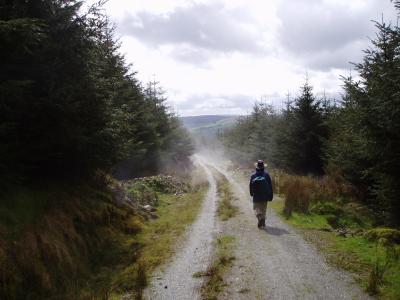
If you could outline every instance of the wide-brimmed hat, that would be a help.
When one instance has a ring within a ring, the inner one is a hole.
[[[256,169],[264,169],[265,167],[264,161],[262,160],[258,160],[255,164]]]

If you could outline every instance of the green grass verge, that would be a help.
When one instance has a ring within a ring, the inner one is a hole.
[[[371,273],[375,265],[377,258],[381,261],[386,260],[386,252],[384,247],[368,240],[363,236],[356,235],[343,237],[338,235],[329,224],[327,220],[331,215],[306,214],[294,213],[290,218],[286,218],[283,213],[283,200],[278,198],[272,202],[270,206],[277,211],[282,218],[288,223],[293,226],[300,229],[306,240],[310,241],[318,247],[325,255],[329,263],[358,275],[359,280],[364,289],[368,289],[367,288]],[[378,298],[385,299],[400,299],[400,260],[396,260],[386,271],[383,280],[380,284]]]
[[[160,195],[157,211],[159,218],[153,221],[146,223],[138,238],[139,243],[144,245],[141,252],[141,256],[139,260],[145,266],[147,270],[151,271],[171,256],[174,252],[175,244],[185,231],[188,225],[192,224],[199,212],[205,193],[206,189],[203,188],[194,193],[190,193],[179,196],[164,194]]]
[[[148,277],[156,267],[160,265],[173,256],[176,244],[182,236],[186,229],[195,219],[198,213],[205,195],[206,188],[202,187],[195,192],[183,194],[184,195],[159,194],[157,210],[158,219],[152,220],[143,224],[141,232],[136,236],[125,242],[128,244],[137,245],[137,259],[135,263],[115,273],[113,280],[115,286],[118,286],[118,291],[134,289],[139,296],[148,284]],[[122,296],[120,292],[113,292],[110,296],[111,299],[118,299]],[[131,283],[135,283],[133,287]]]
[[[220,198],[218,205],[217,212],[218,217],[223,221],[225,221],[235,216],[238,212],[238,208],[232,204],[232,200],[234,199],[233,193],[231,192],[230,185],[226,177],[221,174],[221,176],[218,176],[217,183],[217,191]]]
[[[234,243],[235,238],[232,236],[222,236],[216,239],[216,253],[215,258],[212,263],[210,267],[205,272],[197,273],[193,274],[194,277],[206,276],[207,278],[204,283],[201,289],[202,299],[213,300],[218,299],[218,295],[222,292],[226,284],[223,279],[223,276],[227,270],[231,267],[233,262],[235,258],[232,254]]]

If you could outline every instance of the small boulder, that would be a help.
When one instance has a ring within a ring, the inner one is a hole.
[[[150,214],[151,219],[158,219],[159,217],[156,213],[152,212]]]

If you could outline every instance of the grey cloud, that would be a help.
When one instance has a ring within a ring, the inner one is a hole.
[[[341,48],[316,52],[312,55],[305,55],[303,59],[310,68],[323,71],[327,71],[333,68],[348,69],[352,69],[353,67],[351,63],[356,63],[361,62],[363,55],[364,54],[362,50],[367,48],[369,44],[367,39],[362,41],[358,40],[343,46]]]
[[[195,4],[185,7],[179,7],[167,14],[163,15],[157,15],[146,12],[142,12],[132,15],[127,15],[120,24],[121,34],[130,35],[152,46],[171,45],[182,45],[186,48],[177,49],[183,51],[176,56],[184,60],[195,61],[198,57],[192,53],[182,50],[193,48],[199,48],[221,53],[240,52],[261,53],[265,50],[259,43],[261,37],[248,27],[254,26],[250,17],[243,11],[227,9],[222,3],[214,3],[210,4]],[[208,56],[213,54],[210,52],[203,52]]]
[[[177,45],[177,46],[173,48],[170,54],[173,57],[178,60],[188,63],[194,64],[199,67],[207,68],[209,67],[208,63],[208,59],[212,56],[217,56],[218,54],[219,53],[214,53],[211,51],[207,49],[200,48],[196,48],[188,45]]]
[[[368,33],[368,28],[363,21],[366,16],[361,16],[362,22],[359,22],[359,16],[353,16],[350,14],[339,10],[339,6],[327,12],[322,3],[304,5],[301,0],[289,6],[279,10],[279,15],[282,21],[282,26],[279,35],[282,44],[293,52],[297,52],[310,54],[322,50],[334,50],[348,43],[361,38],[365,38]]]
[[[288,51],[294,55],[301,58],[306,62],[307,66],[314,69],[327,70],[333,68],[350,68],[349,61],[357,61],[362,55],[362,51],[368,44],[368,36],[373,36],[373,25],[371,20],[379,17],[379,13],[386,11],[386,17],[390,19],[394,17],[395,13],[389,1],[385,3],[381,0],[369,0],[363,9],[355,10],[345,10],[343,6],[316,0],[297,0],[296,2],[286,0],[281,3],[278,9],[278,15],[282,23],[278,35],[281,45]]]

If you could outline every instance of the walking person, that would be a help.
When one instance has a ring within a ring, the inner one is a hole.
[[[255,212],[258,222],[258,228],[265,228],[266,211],[267,207],[267,202],[273,200],[273,195],[272,182],[269,174],[265,170],[264,163],[262,160],[258,160],[256,164],[256,169],[255,173],[251,175],[249,186],[250,194],[253,199],[253,208]]]

